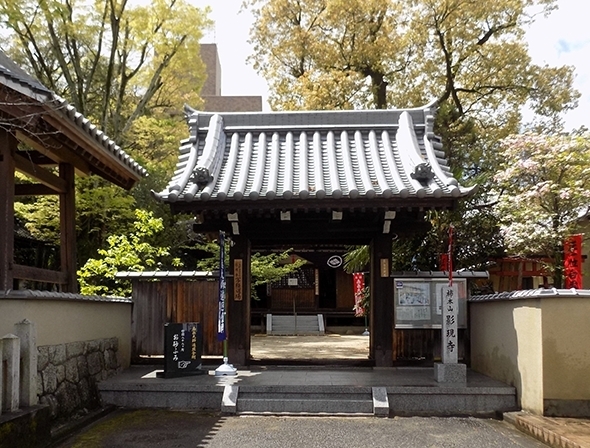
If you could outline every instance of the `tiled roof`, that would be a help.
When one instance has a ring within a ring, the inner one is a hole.
[[[433,134],[435,105],[417,109],[356,111],[276,112],[272,113],[204,113],[187,109],[190,137],[181,142],[179,159],[175,173],[165,190],[153,195],[166,202],[224,201],[229,204],[238,201],[260,201],[310,199],[338,199],[441,198],[457,199],[469,195],[474,189],[461,187],[453,177],[445,160],[440,139]]]
[[[28,97],[48,106],[58,114],[73,124],[93,140],[106,152],[110,153],[112,157],[139,177],[147,175],[147,171],[125,152],[102,131],[93,124],[64,99],[58,96],[24,71],[0,50],[0,83]]]
[[[8,290],[0,291],[0,300],[4,299],[11,300],[17,299],[18,300],[32,299],[37,300],[47,300],[54,301],[58,300],[69,301],[102,302],[133,303],[130,298],[111,296],[84,295],[73,293],[50,291],[30,290]]]
[[[531,299],[554,297],[564,298],[569,297],[586,297],[590,298],[590,290],[586,289],[561,289],[551,288],[547,289],[539,288],[540,289],[525,290],[521,290],[484,295],[474,296],[470,297],[469,301],[474,302],[497,301],[508,300]]]
[[[139,272],[127,271],[120,271],[115,274],[115,278],[128,278],[126,279],[141,278],[151,279],[158,278],[211,278],[218,277],[219,275],[218,271],[211,272],[209,271],[143,271]]]

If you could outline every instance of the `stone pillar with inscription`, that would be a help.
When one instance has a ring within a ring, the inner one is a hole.
[[[457,327],[459,303],[458,304],[459,297],[457,284],[443,287],[437,291],[441,296],[439,298],[442,308],[441,358],[442,362],[434,365],[435,380],[439,382],[450,383],[466,383],[466,364],[458,364],[458,331]]]

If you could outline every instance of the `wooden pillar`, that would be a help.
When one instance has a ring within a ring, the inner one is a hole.
[[[64,292],[78,293],[77,281],[76,244],[76,229],[75,190],[75,174],[73,165],[65,163],[59,163],[59,176],[66,181],[66,192],[61,194],[59,198],[60,206],[60,247],[61,271],[67,275],[67,282],[63,287]]]
[[[391,266],[392,237],[387,233],[376,237],[372,240],[371,247],[370,272],[371,316],[371,327],[370,331],[371,343],[370,351],[377,367],[393,366],[393,280],[390,276]]]
[[[230,248],[230,262],[229,271],[231,275],[228,279],[227,284],[228,291],[227,316],[228,340],[228,357],[231,364],[244,366],[249,364],[250,356],[250,293],[251,278],[250,267],[251,251],[250,242],[247,238],[240,236],[232,236],[233,244]]]
[[[12,268],[14,261],[14,215],[15,169],[14,156],[18,143],[14,136],[5,130],[0,128],[0,290],[4,290],[13,289],[13,275]]]

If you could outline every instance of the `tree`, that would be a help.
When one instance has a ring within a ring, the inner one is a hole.
[[[290,250],[278,253],[273,253],[266,255],[255,253],[251,256],[250,266],[251,274],[251,297],[257,299],[256,287],[262,285],[274,282],[300,269],[307,262],[303,259],[299,258],[290,263]],[[203,258],[197,262],[197,269],[208,271],[219,270],[219,245],[217,241],[208,241],[208,242],[197,244],[197,248],[211,254],[210,257]],[[226,242],[227,247],[225,251],[226,256],[225,263],[229,265],[229,242]]]
[[[45,85],[59,95],[69,99],[78,111],[91,118],[115,141],[120,145],[135,119],[148,112],[177,108],[185,101],[199,105],[200,99],[198,95],[204,79],[204,67],[199,57],[199,41],[204,30],[210,23],[206,16],[208,9],[200,10],[184,0],[153,0],[144,5],[129,6],[127,0],[24,0],[17,2],[10,0],[0,0],[0,19],[9,38],[7,51],[16,62],[28,69]]]
[[[208,10],[194,7],[184,0],[156,0],[132,6],[128,0],[0,0],[0,19],[5,37],[5,51],[19,64],[60,96],[66,98],[136,159],[149,169],[150,175],[129,194],[101,179],[91,176],[76,181],[78,261],[80,266],[89,258],[97,256],[97,250],[105,247],[109,235],[119,235],[133,230],[134,207],[155,212],[173,231],[175,222],[169,210],[149,197],[150,189],[162,189],[174,168],[180,133],[186,128],[180,110],[183,103],[200,104],[199,92],[204,80],[204,66],[199,56],[199,41],[205,28],[209,27]],[[54,219],[56,202],[54,197],[24,201],[20,209],[30,231],[43,239],[58,240],[58,228]],[[160,245],[169,247],[172,236],[179,233],[160,232]]]
[[[508,249],[512,254],[522,256],[543,256],[552,260],[552,264],[548,267],[553,274],[555,286],[560,287],[562,282],[563,266],[563,243],[565,238],[575,232],[579,216],[590,212],[590,134],[561,134],[545,135],[528,133],[509,137],[502,142],[501,158],[503,160],[495,177],[498,187],[499,202],[497,207],[500,218],[501,229]]]
[[[90,258],[78,272],[81,293],[91,295],[110,295],[126,297],[131,296],[131,286],[129,281],[115,279],[115,274],[119,271],[131,271],[140,272],[149,268],[153,270],[169,267],[178,267],[182,265],[179,259],[170,257],[169,248],[157,246],[156,237],[164,228],[161,219],[154,218],[152,214],[138,209],[135,213],[134,231],[128,235],[112,235],[108,237],[108,248],[97,251],[102,258]]]
[[[570,67],[552,68],[532,65],[523,40],[525,26],[532,21],[531,8],[538,7],[547,14],[554,5],[556,0],[505,0],[492,2],[448,0],[415,0],[408,2],[380,0],[250,0],[246,2],[256,18],[250,33],[255,52],[251,58],[256,69],[269,81],[271,88],[270,106],[280,109],[381,108],[419,106],[436,99],[442,104],[450,102],[458,118],[467,115],[506,126],[518,123],[520,107],[529,100],[536,111],[545,115],[575,106],[577,95],[571,88],[572,71]]]
[[[375,0],[250,0],[246,2],[256,18],[250,34],[254,49],[251,61],[258,72],[267,79],[271,87],[270,102],[274,109],[329,109],[418,107],[435,100],[439,103],[434,132],[442,137],[445,154],[456,178],[464,185],[480,184],[479,194],[453,212],[428,214],[432,227],[428,234],[395,243],[395,250],[400,251],[399,266],[435,269],[438,263],[438,253],[443,252],[448,224],[455,224],[462,267],[480,266],[487,255],[501,251],[502,241],[494,212],[487,204],[494,203],[489,193],[493,185],[493,175],[500,160],[498,141],[518,132],[521,126],[521,109],[527,104],[538,116],[537,123],[558,131],[561,125],[560,113],[576,106],[579,95],[572,87],[573,69],[567,66],[559,67],[539,66],[532,63],[524,39],[525,30],[538,14],[548,14],[556,5],[556,0],[501,0],[490,2],[474,0],[413,0],[407,1]],[[472,237],[485,234],[486,244],[474,243]]]

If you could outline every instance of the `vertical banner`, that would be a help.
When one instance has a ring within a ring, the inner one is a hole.
[[[441,295],[442,311],[442,350],[441,352],[442,362],[446,364],[458,362],[458,333],[457,329],[458,299],[459,297],[457,285],[451,286],[444,286],[439,289]]]
[[[582,234],[576,234],[567,238],[564,243],[564,287],[567,289],[573,288],[578,289],[582,288]]]
[[[439,270],[442,271],[448,271],[449,269],[449,265],[448,261],[449,257],[448,252],[447,253],[443,253],[439,255]]]
[[[355,304],[354,308],[356,317],[363,316],[364,314],[364,310],[362,304],[362,296],[363,290],[365,286],[364,279],[364,273],[353,273],[353,287]]]
[[[449,274],[449,286],[453,286],[453,279],[452,275],[453,271],[452,254],[453,234],[454,228],[451,224],[449,227],[449,232],[448,230],[449,235],[447,259],[447,266]]]
[[[225,233],[221,230],[219,234],[220,258],[219,263],[219,286],[218,309],[218,317],[217,330],[218,340],[222,341],[226,340],[226,312],[225,308],[226,286],[225,263]]]

